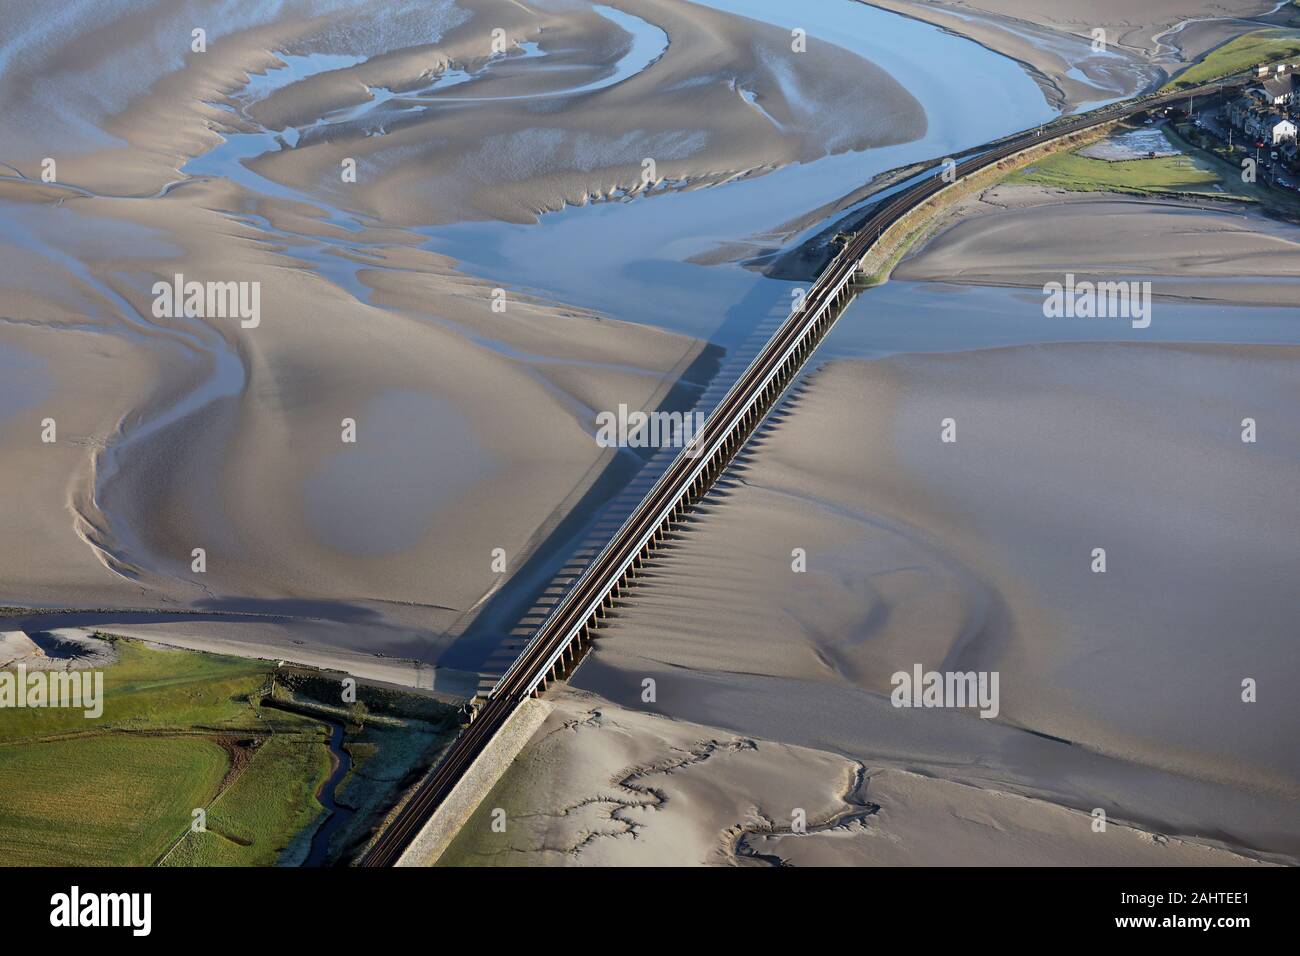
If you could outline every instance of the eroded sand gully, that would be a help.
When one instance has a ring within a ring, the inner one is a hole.
[[[55,24],[17,10],[0,65],[5,112],[0,122],[0,186],[2,418],[5,540],[24,542],[3,557],[4,603],[59,608],[144,608],[268,614],[223,628],[218,644],[338,665],[339,653],[436,661],[564,515],[607,479],[615,455],[595,445],[591,424],[598,409],[690,402],[717,363],[701,336],[625,322],[512,286],[507,262],[491,277],[469,278],[427,241],[437,224],[469,219],[530,222],[545,210],[644,191],[642,157],[657,160],[652,191],[672,192],[844,153],[912,141],[925,130],[925,112],[894,78],[858,55],[812,36],[809,56],[790,63],[788,30],[673,0],[555,7],[477,0],[469,3],[289,4],[277,13],[160,5],[116,18],[106,8]],[[155,313],[154,282],[231,281],[259,286],[261,322]],[[833,125],[825,121],[832,104],[847,94],[872,105]],[[461,646],[453,666],[477,670],[491,649]],[[189,50],[194,26],[206,28],[207,51]],[[41,182],[44,157],[56,159],[56,182]],[[346,419],[357,421],[357,444],[340,441]],[[509,286],[505,311],[492,309],[494,288]],[[361,175],[344,183],[342,159],[355,159]],[[45,420],[56,422],[56,441],[40,441]],[[507,555],[507,573],[493,570],[495,548]],[[206,571],[194,572],[194,549],[203,549]],[[301,634],[285,634],[285,620],[301,620]],[[177,627],[193,642],[199,623]]]
[[[1091,834],[1089,814],[994,786],[970,786],[898,766],[865,765],[838,754],[625,708],[590,694],[564,689],[555,698],[556,709],[442,857],[440,865],[1051,865],[1251,865],[1251,859],[1199,841],[1159,836],[1114,822],[1104,836]],[[491,809],[505,810],[509,824],[504,833],[493,832]]]

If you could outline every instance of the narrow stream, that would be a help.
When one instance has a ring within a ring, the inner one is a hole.
[[[309,853],[302,866],[317,867],[326,865],[330,844],[334,835],[350,821],[354,814],[353,810],[338,803],[336,799],[337,789],[351,768],[351,758],[342,746],[346,728],[341,724],[324,718],[316,717],[330,728],[329,746],[335,767],[317,794],[317,798],[329,815],[313,836]]]
[[[307,867],[320,867],[329,864],[329,850],[332,839],[354,816],[354,810],[339,803],[336,798],[339,786],[352,767],[351,758],[343,746],[346,731],[343,724],[315,712],[284,705],[271,697],[264,697],[261,705],[298,716],[305,716],[328,727],[330,732],[327,742],[331,756],[333,769],[315,795],[327,814],[326,818],[312,836],[310,848],[307,856],[301,865]]]

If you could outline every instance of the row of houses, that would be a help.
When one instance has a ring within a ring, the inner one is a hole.
[[[1254,94],[1258,91],[1252,90],[1228,104],[1227,113],[1228,119],[1233,127],[1244,132],[1252,141],[1261,141],[1270,146],[1275,146],[1288,142],[1294,142],[1297,138],[1296,122],[1285,113],[1270,105],[1260,96]]]
[[[1257,74],[1258,86],[1253,88],[1259,90],[1267,101],[1275,107],[1289,108],[1300,104],[1300,63],[1296,64],[1278,64],[1272,67],[1265,65],[1258,67]]]
[[[1297,114],[1300,110],[1300,64],[1279,64],[1275,66],[1260,66],[1257,72],[1257,83],[1246,89],[1244,93],[1228,104],[1226,113],[1229,123],[1255,142],[1261,142],[1271,147],[1281,147],[1297,142]]]

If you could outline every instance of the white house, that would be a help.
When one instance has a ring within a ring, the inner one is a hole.
[[[1282,119],[1272,126],[1271,135],[1272,146],[1287,142],[1295,142],[1297,139],[1297,126],[1291,121],[1286,119]]]
[[[1262,86],[1270,104],[1274,106],[1287,106],[1297,101],[1297,94],[1298,90],[1297,77],[1293,71],[1283,74],[1274,76],[1264,80]]]

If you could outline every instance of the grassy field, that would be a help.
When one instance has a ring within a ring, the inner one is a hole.
[[[329,775],[331,764],[324,732],[316,737],[277,735],[266,740],[257,750],[250,765],[208,810],[206,832],[189,832],[164,862],[169,866],[259,866],[275,864],[294,836],[312,824],[323,810],[314,796]]]
[[[7,709],[0,711],[0,845],[8,858],[35,865],[65,863],[150,865],[190,824],[192,811],[213,799],[232,762],[213,730],[251,734],[275,730],[251,703],[270,683],[270,664],[195,653],[154,650],[130,641],[116,641],[117,662],[104,669],[104,710],[100,719],[88,719],[77,708]]]
[[[1300,54],[1300,35],[1290,31],[1270,29],[1256,31],[1237,38],[1210,52],[1201,62],[1194,65],[1166,85],[1166,89],[1188,87],[1252,69],[1256,66],[1281,60],[1290,60]]]
[[[273,668],[271,663],[180,651],[154,650],[132,641],[115,641],[120,660],[104,670],[104,713],[98,720],[87,720],[78,709],[13,709],[0,712],[0,742],[34,739],[64,733],[102,732],[107,729],[139,730],[205,727],[238,730],[265,728],[247,699],[268,685]]]
[[[220,794],[223,826],[247,843],[233,858],[214,853],[194,855],[194,862],[266,863],[322,810],[314,796],[328,769],[327,728],[316,720],[258,706],[275,670],[271,663],[182,651],[155,649],[131,641],[117,640],[118,661],[104,669],[104,712],[100,719],[88,720],[76,709],[7,709],[0,712],[0,847],[31,864],[151,865],[189,829],[194,809],[207,807]],[[231,760],[233,754],[253,753],[252,759]],[[252,751],[254,741],[268,741]]]
[[[1066,190],[1125,192],[1139,194],[1200,192],[1211,193],[1211,187],[1221,182],[1217,175],[1184,155],[1120,161],[1108,161],[1086,157],[1072,152],[1055,155],[1008,177],[1008,182],[1036,184]]]
[[[316,796],[331,773],[328,719],[345,725],[344,745],[357,761],[340,790],[346,804],[359,809],[352,825],[339,835],[339,849],[364,836],[368,822],[385,810],[409,775],[425,766],[431,749],[444,744],[456,727],[455,709],[426,699],[412,699],[391,691],[366,689],[372,707],[385,713],[368,714],[366,706],[322,703],[339,699],[338,682],[313,672],[286,675],[269,662],[153,648],[130,640],[114,640],[118,661],[104,668],[104,711],[99,719],[87,719],[79,708],[0,708],[0,861],[24,865],[229,865],[266,865],[301,860],[324,811]],[[207,832],[191,831],[192,812],[202,807],[207,813]],[[312,689],[314,695],[277,686],[284,679]],[[272,691],[282,706],[263,704]]]
[[[7,865],[150,865],[190,823],[192,809],[206,804],[216,792],[230,764],[223,748],[202,735],[166,737],[107,734],[40,743],[0,745],[0,859]]]

